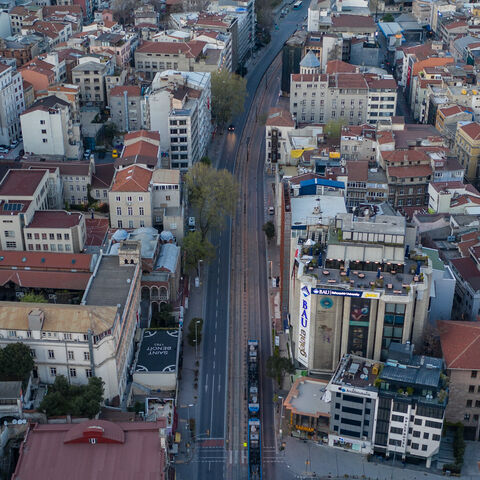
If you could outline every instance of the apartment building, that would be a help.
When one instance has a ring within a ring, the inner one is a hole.
[[[26,64],[24,64],[20,70],[23,80],[29,82],[33,87],[35,94],[48,88],[55,83],[57,77],[53,65],[47,62],[43,61],[36,57]]]
[[[480,333],[478,322],[458,321],[438,321],[437,326],[440,336],[442,350],[449,379],[449,401],[446,409],[445,420],[454,423],[461,422],[464,426],[465,439],[478,441],[480,434],[479,429],[480,407],[480,367],[478,358]]]
[[[266,166],[277,163],[284,164],[287,162],[290,151],[288,134],[295,130],[295,123],[289,111],[287,111],[280,108],[273,108],[269,110],[266,122],[265,137],[266,142],[265,159]]]
[[[23,27],[26,26],[31,26],[35,21],[43,18],[43,13],[41,7],[31,5],[33,6],[16,6],[10,10],[9,14],[10,20],[10,25],[11,31],[13,35],[20,34]]]
[[[126,68],[130,62],[132,50],[132,37],[124,33],[113,33],[105,32],[90,40],[90,52],[100,54],[104,53],[113,54],[116,66],[120,68]]]
[[[82,104],[90,103],[90,102],[98,106],[106,106],[105,76],[110,73],[107,65],[103,63],[94,61],[86,61],[79,64],[72,69],[72,82],[80,88],[80,100]]]
[[[20,115],[25,109],[25,104],[23,84],[23,80],[21,75],[14,66],[8,65],[0,62],[0,144],[9,145],[21,135],[20,120]]]
[[[152,169],[157,168],[160,164],[161,159],[160,148],[160,135],[154,131],[141,130],[128,133],[124,136],[124,147],[120,157],[115,162],[115,166],[117,169],[136,164]]]
[[[2,347],[12,342],[23,342],[31,348],[35,364],[34,375],[43,383],[53,383],[57,375],[63,375],[73,384],[85,384],[91,376],[101,377],[104,382],[106,400],[111,401],[115,398],[122,400],[126,387],[128,372],[134,349],[133,337],[136,329],[137,315],[139,310],[141,269],[138,260],[140,251],[133,249],[126,251],[120,250],[119,255],[101,256],[83,297],[81,305],[39,304],[12,302],[3,302],[0,311],[0,343]]]
[[[85,218],[83,214],[68,212],[64,210],[48,210],[46,211],[36,211],[31,220],[23,229],[24,239],[26,250],[35,251],[63,252],[74,253],[78,253],[82,252],[85,244],[86,236]]]
[[[158,72],[162,72],[165,70],[171,70],[189,72],[214,72],[218,70],[220,58],[216,49],[208,48],[208,43],[195,40],[187,42],[154,42],[144,41],[135,51],[135,69],[147,79],[152,80]]]
[[[309,65],[308,67],[300,67],[301,73],[291,75],[290,100],[290,111],[299,123],[325,123],[331,120],[339,120],[351,125],[367,123],[374,124],[381,120],[395,115],[397,94],[396,89],[396,82],[391,78],[381,77],[374,75],[366,75],[358,73],[336,73],[328,74],[312,73],[313,68]],[[303,73],[306,69],[310,73]]]
[[[53,95],[40,98],[27,110],[20,116],[21,126],[24,133],[24,148],[25,152],[45,157],[58,157],[73,160],[77,160],[81,157],[83,149],[81,138],[80,126],[78,123],[74,124],[72,118],[72,108],[69,102],[67,102]]]
[[[454,149],[463,168],[465,168],[465,177],[470,182],[476,181],[480,175],[479,163],[480,155],[480,123],[476,122],[459,122],[456,133]]]
[[[109,93],[109,102],[111,119],[120,131],[125,132],[140,130],[145,127],[145,104],[142,93],[142,89],[135,85],[114,86]]]
[[[395,342],[420,341],[428,314],[429,296],[431,285],[431,268],[428,257],[415,253],[413,230],[407,227],[404,217],[384,215],[375,215],[369,207],[353,214],[337,213],[330,226],[326,227],[325,217],[332,215],[320,198],[320,206],[314,210],[315,199],[294,198],[290,200],[292,216],[290,251],[290,270],[295,281],[290,280],[289,306],[294,358],[310,370],[320,372],[331,372],[343,354],[351,353],[379,360],[386,358],[390,344]],[[304,254],[311,258],[309,247],[302,247],[306,238],[313,239],[317,248],[312,249],[314,261],[307,260]],[[405,259],[405,251],[408,244],[411,253]],[[300,220],[306,216],[309,226]],[[321,258],[314,252],[322,252]]]
[[[24,226],[30,222],[37,210],[46,210],[48,207],[48,180],[49,174],[47,170],[25,171],[27,170],[9,170],[0,183],[0,244],[2,250],[24,250],[23,233]]]
[[[374,167],[376,164],[376,129],[372,125],[366,124],[356,126],[345,126],[342,128],[340,140],[340,150],[341,156],[347,160],[368,160]]]
[[[392,343],[388,350],[386,364],[352,354],[345,355],[341,360],[327,388],[332,394],[329,445],[362,453],[384,453],[387,457],[396,456],[404,461],[409,457],[424,461],[428,469],[432,460],[439,450],[448,395],[446,377],[443,373],[443,359],[413,354],[413,343]]]
[[[147,112],[150,129],[160,133],[161,151],[170,153],[170,162],[171,168],[186,170],[198,161],[205,154],[211,133],[211,111],[210,107],[211,97],[210,73],[204,72],[173,71],[169,70],[156,75],[149,90],[146,95],[147,101]]]
[[[109,196],[110,221],[112,228],[117,228],[132,229],[152,226],[152,196],[151,185],[152,171],[145,167],[138,165],[133,165],[117,170]]]

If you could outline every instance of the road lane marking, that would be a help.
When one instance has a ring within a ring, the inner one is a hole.
[[[216,356],[216,347],[214,347],[214,351],[213,352],[214,356]]]
[[[214,343],[216,343],[216,333],[214,336]]]
[[[215,328],[217,328],[217,320],[215,323]]]
[[[213,369],[215,369],[215,359],[213,362]],[[213,388],[213,387],[212,386],[212,388]]]
[[[208,388],[208,373],[206,374],[205,387],[205,392],[207,392]]]
[[[219,374],[218,383],[218,391],[220,394],[221,388],[221,374]]]
[[[214,403],[213,399],[214,395],[214,389],[215,377],[213,374],[212,387],[212,393],[211,410],[211,414],[210,431],[210,435],[214,434],[213,433],[213,413]]]
[[[229,463],[232,464],[232,455],[233,457],[232,453],[233,454],[232,450],[229,450]]]

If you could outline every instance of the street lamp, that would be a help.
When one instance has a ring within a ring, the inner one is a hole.
[[[197,327],[200,322],[200,320],[196,320],[195,325],[195,346],[196,360],[198,357],[198,342]]]

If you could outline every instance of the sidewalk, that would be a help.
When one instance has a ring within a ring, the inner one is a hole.
[[[287,448],[277,455],[284,461],[292,473],[312,477],[314,472],[320,478],[354,478],[368,480],[389,480],[393,479],[418,480],[439,480],[446,477],[430,472],[426,469],[422,469],[406,464],[405,466],[397,459],[395,463],[391,460],[378,463],[368,462],[365,456],[335,448],[321,445],[310,441],[306,442],[288,436],[283,438]],[[462,478],[475,478],[462,476]]]
[[[188,418],[194,418],[197,425],[198,423],[197,414],[198,390],[195,386],[196,371],[198,373],[197,378],[200,378],[201,358],[202,352],[200,343],[196,356],[195,347],[190,346],[187,339],[188,327],[191,320],[196,317],[204,318],[203,304],[204,300],[204,287],[206,280],[203,276],[199,288],[194,286],[194,279],[192,276],[190,283],[188,306],[185,315],[182,344],[183,344],[183,361],[178,384],[177,410],[178,418],[177,432],[181,433],[181,441],[175,463],[179,464],[190,462],[193,456],[192,441],[192,436],[196,432],[190,432]]]

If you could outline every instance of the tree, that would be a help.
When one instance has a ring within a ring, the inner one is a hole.
[[[283,357],[279,355],[276,351],[275,354],[267,359],[266,368],[266,372],[268,376],[276,380],[278,384],[279,388],[281,388],[283,378],[286,373],[294,373],[295,371],[294,365],[292,363],[289,358]]]
[[[46,413],[47,416],[58,416],[63,415],[86,416],[91,419],[99,412],[103,401],[104,387],[104,383],[101,378],[95,377],[89,378],[87,385],[70,385],[65,377],[61,375],[56,377],[54,384],[49,387],[47,392],[40,405],[40,410]]]
[[[431,324],[427,324],[423,332],[423,347],[420,352],[421,354],[441,358],[442,356],[442,352],[440,339],[440,335],[438,329]]]
[[[103,129],[103,136],[105,143],[111,146],[113,146],[113,142],[115,137],[120,133],[115,123],[111,122],[107,123],[105,123]]]
[[[342,127],[346,125],[346,121],[344,120],[338,119],[340,120],[331,120],[325,124],[325,132],[329,138],[333,139],[337,139],[339,140],[341,136]]]
[[[266,236],[269,241],[275,236],[275,227],[272,221],[269,221],[265,223],[262,228]]]
[[[206,239],[203,240],[200,231],[188,233],[184,238],[182,247],[183,247],[185,254],[185,268],[186,272],[195,270],[198,277],[199,275],[199,270],[198,265],[200,260],[207,262],[214,258],[215,254],[215,250],[212,244]]]
[[[200,162],[209,166],[213,165],[211,159],[207,156],[206,155],[201,157]]]
[[[34,303],[47,303],[47,302],[46,298],[42,295],[40,294],[36,294],[32,292],[26,294],[22,297],[20,299],[21,302]]]
[[[203,163],[196,163],[188,172],[185,179],[187,187],[190,203],[197,212],[197,224],[200,230],[202,243],[204,242],[209,231],[213,228],[219,228],[223,227],[225,221],[225,217],[234,213],[238,192],[238,185],[232,174],[225,170],[217,170],[210,166]]]
[[[173,312],[173,308],[171,304],[166,304],[164,303],[160,305],[160,309],[157,314],[153,318],[153,328],[167,328],[175,326],[175,318],[172,313]]]
[[[0,349],[0,381],[6,381],[19,380],[26,384],[34,365],[30,348],[24,343],[17,342],[17,343],[8,344],[5,348]]]
[[[395,20],[395,19],[391,13],[387,13],[387,14],[383,16],[382,21],[383,22],[394,22]]]
[[[226,125],[235,116],[243,112],[246,93],[246,80],[238,75],[231,73],[224,69],[211,74],[212,115],[216,122],[222,127]]]

